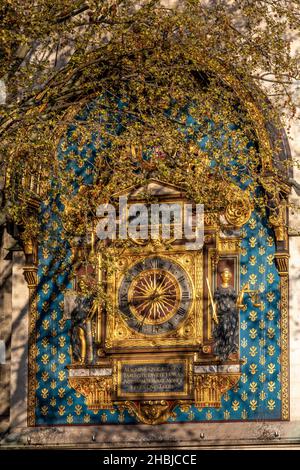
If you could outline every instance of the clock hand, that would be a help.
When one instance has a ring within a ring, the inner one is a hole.
[[[140,332],[141,329],[143,325],[148,313],[150,312],[146,310],[146,311],[141,322],[140,322],[138,330]]]

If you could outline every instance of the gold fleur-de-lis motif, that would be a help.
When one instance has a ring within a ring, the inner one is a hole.
[[[266,399],[266,394],[264,390],[262,390],[259,395],[260,400],[263,401]]]
[[[237,411],[239,409],[240,403],[238,400],[234,400],[232,403],[232,407],[234,411]]]
[[[76,405],[75,406],[75,413],[79,416],[82,412],[82,406],[78,404]]]
[[[49,358],[48,354],[43,354],[41,358],[41,362],[45,365],[49,362]]]
[[[245,355],[241,357],[242,362],[245,366],[247,364],[248,360],[248,359]]]
[[[255,393],[257,389],[257,383],[255,382],[251,382],[249,385],[249,390],[253,393]]]
[[[65,407],[64,405],[60,405],[58,408],[58,413],[61,417],[62,416],[65,414]]]
[[[246,391],[243,391],[241,395],[241,399],[244,401],[246,401],[248,399],[248,395]]]
[[[272,374],[275,372],[275,364],[271,363],[269,364],[268,365],[268,371],[271,375]]]
[[[69,413],[67,417],[67,423],[69,424],[73,423],[73,418],[72,414]]]
[[[46,330],[49,328],[50,324],[49,320],[45,319],[42,321],[42,327],[45,331]]]
[[[247,346],[247,341],[244,337],[241,341],[241,346],[242,348],[246,348]]]
[[[272,265],[274,261],[274,256],[275,255],[271,254],[266,257],[268,265]]]
[[[258,287],[259,292],[263,293],[265,291],[266,287],[264,283],[263,282],[259,284],[259,289]]]
[[[259,376],[259,379],[261,383],[264,383],[266,379],[266,374],[265,373],[261,373]]]
[[[273,356],[275,353],[275,347],[273,345],[269,345],[267,349],[268,354],[269,356]]]
[[[206,418],[207,420],[211,420],[212,418],[212,414],[210,410],[209,409],[206,413]]]
[[[249,226],[251,230],[254,230],[256,227],[257,223],[255,219],[251,218],[248,223],[249,223]]]
[[[48,414],[48,406],[45,405],[41,407],[41,413],[44,417],[45,416]]]
[[[240,250],[242,256],[246,256],[247,254],[247,249],[245,248],[241,248],[241,252]]]
[[[251,400],[249,404],[250,404],[250,407],[252,411],[255,411],[257,408],[257,400],[253,400],[255,399]]]
[[[61,335],[63,336],[60,336],[58,340],[59,341],[59,345],[62,349],[64,347],[66,343],[66,339],[65,336]]]
[[[46,337],[42,339],[41,343],[44,348],[47,348],[49,344],[49,342],[48,337],[47,339]]]
[[[57,313],[54,309],[51,314],[51,317],[53,321],[55,321],[57,317]]]
[[[275,298],[275,296],[274,292],[270,291],[272,292],[268,292],[266,295],[267,299],[271,304],[274,300]]]
[[[252,321],[255,321],[257,318],[257,312],[253,310],[254,311],[250,311],[249,315],[249,319]]]
[[[70,407],[73,403],[73,399],[70,395],[67,400],[68,407],[69,405]]]
[[[255,247],[257,243],[257,239],[255,237],[251,237],[249,240],[249,244],[251,248],[254,248]]]
[[[48,380],[49,376],[49,373],[45,371],[42,373],[42,379],[44,382]]]
[[[252,273],[249,277],[249,280],[250,284],[255,285],[257,281],[257,275],[253,274]]]
[[[223,415],[225,420],[231,419],[230,418],[230,412],[227,410],[225,410]]]
[[[254,266],[255,265],[257,260],[256,261],[256,256],[252,255],[251,257],[250,255],[249,261],[250,265]]]
[[[264,246],[260,246],[258,252],[259,250],[259,253],[261,256],[265,254],[265,250],[266,251]]]
[[[275,406],[275,401],[271,399],[272,400],[268,400],[267,405],[268,409],[270,410],[274,410]]]
[[[57,385],[56,381],[54,380],[52,380],[50,386],[52,389],[55,389]]]
[[[50,401],[50,405],[53,407],[57,406],[56,405],[56,400],[53,396]]]
[[[66,361],[66,355],[64,353],[60,353],[58,357],[59,363],[62,364]]]
[[[246,374],[244,372],[241,376],[241,382],[245,384],[248,380],[248,378]]]
[[[252,375],[256,374],[257,370],[257,365],[253,363],[251,364],[250,364],[249,368],[250,372]]]
[[[241,267],[240,271],[242,275],[243,275],[247,274],[247,270],[248,272],[247,267],[248,266],[245,265],[241,266]]]
[[[88,414],[84,415],[84,423],[89,423],[90,421],[90,415],[86,415]]]
[[[249,332],[249,335],[251,339],[255,339],[257,335],[257,330],[255,328],[251,328]]]
[[[275,313],[274,310],[270,310],[267,312],[267,316],[268,320],[272,321],[273,320],[274,320]]]
[[[268,246],[271,246],[269,247],[273,246],[274,242],[273,237],[269,236],[267,238],[267,242]]]
[[[57,348],[54,346],[52,346],[51,349],[51,353],[54,357],[57,353]]]
[[[246,330],[248,325],[247,324],[247,323],[244,319],[241,323],[241,328],[242,330]]]
[[[260,364],[263,365],[266,363],[266,359],[264,355],[261,355],[259,359]]]
[[[45,283],[42,288],[43,293],[46,295],[49,291],[50,287],[48,283]]]
[[[275,277],[273,273],[269,273],[267,276],[267,280],[269,284],[272,284],[274,281]]]
[[[62,387],[58,389],[58,395],[60,398],[64,398],[63,397],[65,393],[65,388]]]
[[[259,268],[259,273],[263,274],[265,271],[265,266],[262,264],[260,264],[258,270]]]
[[[260,228],[258,232],[259,237],[261,238],[265,236],[265,229],[264,228]]]
[[[47,388],[43,388],[41,391],[41,395],[43,399],[46,399],[48,395],[48,393],[49,393]]]
[[[255,346],[251,346],[249,352],[252,357],[255,357],[257,353],[257,347]]]
[[[244,409],[241,414],[242,419],[246,420],[248,416],[246,409]]]
[[[65,372],[66,371],[61,370],[58,375],[59,380],[62,381],[64,380],[66,375]]]
[[[259,325],[259,327],[262,331],[265,327],[265,321],[264,320],[260,320]]]
[[[52,362],[50,368],[52,372],[56,372],[57,366],[55,362]]]
[[[49,255],[50,254],[48,249],[45,247],[43,247],[42,250],[42,256],[44,259],[48,259]]]
[[[107,418],[108,420],[107,415],[106,413],[102,413],[101,418],[101,422],[103,423],[107,422]]]
[[[259,345],[262,349],[266,344],[266,339],[264,338],[260,338],[259,341]]]
[[[194,410],[190,410],[188,413],[188,419],[191,421],[193,421],[195,417],[195,415],[193,411]]]
[[[273,339],[275,335],[275,329],[273,327],[269,327],[267,330],[267,335],[269,339]]]
[[[58,325],[59,323],[59,327],[62,331],[65,327],[66,321],[64,319],[60,319],[62,320],[59,320]]]

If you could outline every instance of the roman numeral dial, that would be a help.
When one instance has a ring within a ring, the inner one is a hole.
[[[187,274],[181,266],[169,259],[162,258],[157,257],[150,257],[137,263],[128,270],[121,283],[119,290],[119,308],[131,328],[143,334],[150,335],[158,335],[170,332],[177,328],[187,315],[191,306],[192,298],[192,290],[190,281]]]

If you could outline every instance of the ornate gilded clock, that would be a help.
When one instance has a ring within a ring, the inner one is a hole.
[[[187,316],[192,302],[193,293],[192,286],[187,273],[180,265],[170,259],[157,256],[147,258],[136,263],[128,270],[123,279],[119,288],[118,297],[118,305],[129,328],[139,333],[146,335],[158,335],[165,334],[177,329]]]
[[[130,242],[125,248],[111,245],[112,267],[103,269],[101,247],[94,244],[94,252],[99,255],[98,284],[105,288],[107,301],[81,327],[86,333],[86,347],[85,362],[89,365],[75,364],[70,369],[69,384],[85,396],[90,410],[124,408],[137,416],[138,420],[147,424],[154,424],[165,421],[174,407],[186,400],[187,404],[194,403],[199,408],[210,407],[220,407],[222,394],[236,384],[240,376],[240,362],[238,357],[221,364],[213,349],[214,320],[209,295],[214,292],[220,283],[219,272],[225,266],[235,273],[233,288],[238,291],[239,253],[239,238],[222,232],[220,237],[219,214],[207,214],[204,223],[204,244],[202,248],[190,248],[189,239],[176,239],[173,235],[163,242],[160,237],[141,240],[130,235]],[[149,203],[144,193],[153,195],[154,199],[164,204],[181,203],[186,200],[184,192],[169,184],[154,180],[149,183],[147,193],[144,187],[129,188],[125,193],[129,205],[142,202]]]
[[[125,351],[139,347],[150,350],[155,346],[178,349],[178,345],[184,349],[193,346],[198,349],[202,341],[202,265],[201,261],[202,253],[189,252],[179,247],[171,250],[161,250],[156,254],[146,247],[139,252],[128,251],[123,258],[118,260],[118,270],[112,274],[108,280],[108,290],[110,302],[110,309],[107,315],[105,342],[106,349],[117,352],[121,349]]]

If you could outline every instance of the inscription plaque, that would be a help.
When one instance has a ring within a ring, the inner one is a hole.
[[[118,365],[119,372],[118,389],[118,394],[119,398],[132,397],[144,397],[151,396],[164,397],[185,396],[188,394],[187,371],[187,362],[183,360],[174,360],[171,362],[157,362],[149,360],[148,362],[139,363],[123,362],[120,361]]]

